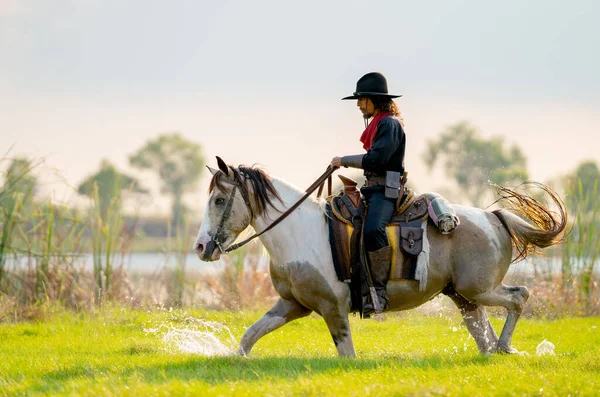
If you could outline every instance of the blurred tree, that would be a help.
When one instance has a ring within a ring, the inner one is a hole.
[[[4,180],[0,189],[0,207],[8,210],[14,207],[16,200],[22,200],[22,208],[26,211],[30,209],[35,195],[37,191],[38,181],[31,171],[39,164],[25,157],[18,157],[13,159],[5,173]]]
[[[435,140],[428,141],[427,151],[424,156],[424,160],[430,171],[438,161],[444,159],[443,167],[447,176],[455,180],[461,192],[474,206],[481,207],[492,190],[489,181],[500,185],[520,183],[528,178],[525,156],[516,145],[506,149],[503,137],[482,138],[476,128],[466,121],[462,121],[450,127]]]
[[[94,197],[95,193],[94,186],[97,185],[98,195],[98,204],[101,216],[104,220],[110,206],[119,206],[115,209],[120,211],[120,198],[123,190],[129,190],[135,193],[148,194],[147,190],[140,186],[140,183],[134,178],[118,171],[115,166],[104,158],[101,162],[99,171],[88,177],[78,185],[78,192],[83,195]]]
[[[138,168],[156,171],[162,182],[161,192],[172,196],[172,226],[181,225],[185,211],[183,200],[183,193],[196,189],[204,168],[204,162],[200,145],[184,138],[179,131],[160,135],[155,139],[149,141],[133,155],[129,159],[131,165]]]

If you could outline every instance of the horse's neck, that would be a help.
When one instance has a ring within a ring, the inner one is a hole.
[[[298,261],[313,261],[315,255],[326,238],[321,231],[325,231],[325,219],[319,205],[315,200],[308,198],[294,211],[286,217],[283,221],[260,237],[261,241],[269,253],[272,260],[277,263],[282,264]],[[253,220],[252,225],[257,233],[262,231],[302,197],[303,192],[277,178],[273,178],[272,181],[275,188],[281,196],[282,203],[274,199],[276,210],[270,207],[268,213],[259,216]]]

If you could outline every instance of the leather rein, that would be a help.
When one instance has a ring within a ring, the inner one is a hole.
[[[243,187],[244,182],[235,177],[233,182],[228,182],[234,185],[216,232],[212,237],[214,244],[218,247],[222,254],[231,252],[237,249],[270,230],[282,221],[296,209],[318,188],[317,199],[321,195],[326,179],[328,183],[328,194],[331,195],[332,185],[331,175],[338,169],[334,168],[329,165],[324,173],[312,184],[306,189],[303,197],[282,214],[272,223],[262,231],[248,238],[225,249],[224,250],[222,245],[225,239],[223,226],[226,220],[231,214],[234,199],[236,191],[239,188],[245,203],[249,210],[252,218],[254,218],[254,212],[248,196],[247,192]]]

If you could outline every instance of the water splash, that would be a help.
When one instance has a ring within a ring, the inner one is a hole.
[[[536,350],[536,354],[539,356],[546,355],[555,355],[554,349],[555,345],[545,339],[537,346]]]
[[[223,324],[216,322],[206,321],[198,318],[188,317],[182,322],[186,325],[161,324],[156,328],[147,328],[143,330],[147,333],[151,333],[159,335],[167,351],[201,355],[204,356],[227,356],[236,354],[237,350],[237,342],[233,336],[229,328]]]

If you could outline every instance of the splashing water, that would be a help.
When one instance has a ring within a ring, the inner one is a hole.
[[[204,356],[223,356],[234,355],[237,351],[237,343],[228,327],[223,324],[204,320],[196,318],[189,317],[184,319],[185,326],[183,327],[170,324],[162,324],[157,328],[148,328],[144,330],[147,333],[162,335],[162,340],[167,351],[173,351],[192,354],[196,354]]]
[[[536,354],[539,356],[546,355],[555,355],[554,349],[555,345],[545,339],[537,346],[536,350]]]

